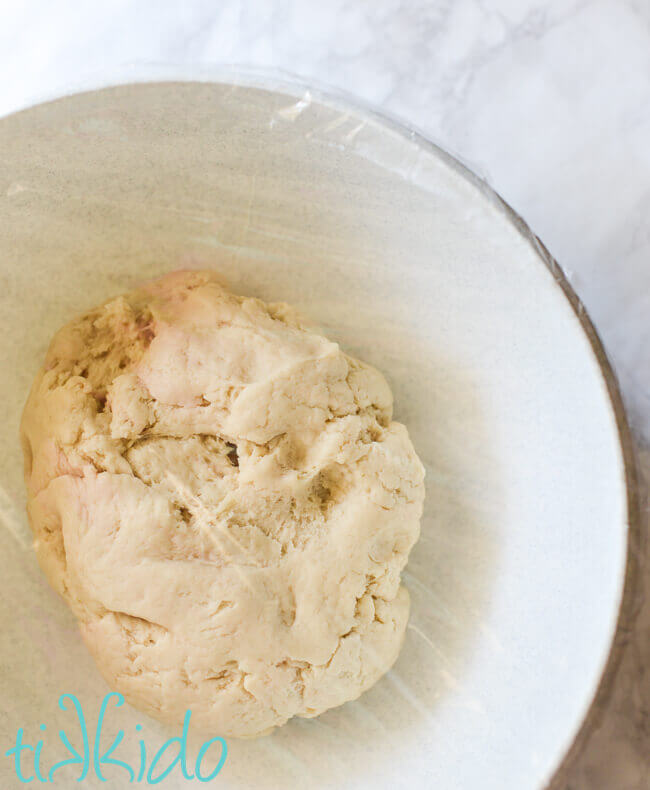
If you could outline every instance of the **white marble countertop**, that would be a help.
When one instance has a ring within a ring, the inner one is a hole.
[[[240,0],[165,2],[121,0],[107,4],[30,0],[19,4],[0,3],[0,115],[21,107],[36,99],[132,63],[207,64],[233,63],[277,68],[351,93],[407,120],[482,174],[527,221],[562,265],[593,318],[619,375],[635,435],[646,484],[650,471],[650,0],[380,0],[356,2],[349,0]],[[586,743],[560,783],[561,790],[646,790],[650,785],[650,595],[627,642],[613,692]],[[646,545],[642,575],[646,588],[650,582],[650,556]],[[643,503],[643,530],[648,528],[647,498]]]

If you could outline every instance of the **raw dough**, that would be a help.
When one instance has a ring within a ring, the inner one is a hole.
[[[253,736],[285,723],[291,716],[313,716],[360,695],[391,667],[401,647],[409,611],[408,593],[400,584],[400,572],[418,535],[424,493],[422,468],[403,425],[391,421],[392,395],[379,371],[344,354],[336,344],[306,327],[290,307],[229,294],[210,272],[175,272],[91,311],[63,328],[54,338],[25,408],[21,430],[31,519],[38,558],[53,587],[64,596],[79,620],[83,637],[107,682],[137,707],[162,720],[179,723],[191,708],[193,725],[225,736]]]

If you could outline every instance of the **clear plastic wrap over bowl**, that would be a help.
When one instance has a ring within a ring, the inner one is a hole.
[[[383,370],[394,389],[397,419],[405,422],[427,470],[427,496],[421,538],[404,573],[413,608],[403,652],[391,672],[362,698],[313,720],[295,720],[269,737],[231,743],[221,779],[227,787],[541,788],[548,781],[576,735],[601,678],[614,633],[625,579],[627,528],[631,518],[624,420],[611,374],[592,329],[545,250],[497,196],[448,156],[413,133],[362,109],[277,80],[231,74],[214,81],[143,82],[72,95],[0,120],[0,239],[1,401],[0,498],[4,693],[3,742],[12,743],[19,726],[36,741],[40,722],[48,725],[50,761],[56,750],[54,733],[71,720],[56,704],[61,692],[76,692],[92,722],[107,690],[83,647],[70,612],[47,586],[34,561],[26,518],[17,427],[24,399],[53,332],[75,314],[164,271],[190,267],[216,267],[234,291],[293,303],[349,351]],[[113,711],[111,727],[126,730],[121,758],[137,764],[136,722],[143,722],[152,745],[174,734],[130,708]],[[3,762],[0,776],[15,777],[9,761]],[[177,773],[165,785],[185,786]],[[103,786],[89,775],[86,786]]]

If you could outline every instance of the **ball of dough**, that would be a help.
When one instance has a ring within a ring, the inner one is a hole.
[[[391,421],[392,396],[383,376],[373,368],[345,354],[338,345],[306,327],[290,307],[230,294],[210,272],[175,272],[86,313],[57,332],[26,404],[21,427],[30,518],[39,560],[53,587],[62,594],[79,620],[83,637],[106,681],[136,707],[161,720],[178,723],[190,708],[194,726],[230,737],[260,735],[296,716],[310,717],[357,697],[391,667],[401,647],[410,603],[399,576],[418,534],[424,494],[424,472],[403,425]]]

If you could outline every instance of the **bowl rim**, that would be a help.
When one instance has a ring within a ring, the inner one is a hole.
[[[519,213],[479,174],[480,169],[431,139],[429,135],[407,120],[333,86],[280,69],[253,67],[238,63],[209,66],[162,63],[140,63],[124,65],[28,98],[20,108],[0,115],[0,120],[26,112],[38,105],[60,101],[75,95],[135,85],[154,84],[220,84],[271,91],[299,99],[308,104],[314,101],[375,123],[441,160],[467,181],[503,213],[549,271],[571,308],[589,342],[602,376],[615,420],[623,464],[626,493],[627,538],[625,559],[619,575],[619,599],[618,614],[613,624],[609,649],[585,713],[557,765],[539,790],[560,790],[564,774],[575,762],[601,718],[613,691],[617,674],[628,638],[640,608],[640,559],[645,541],[641,520],[640,475],[635,443],[628,420],[618,379],[599,335],[584,305],[574,290],[561,266]]]

